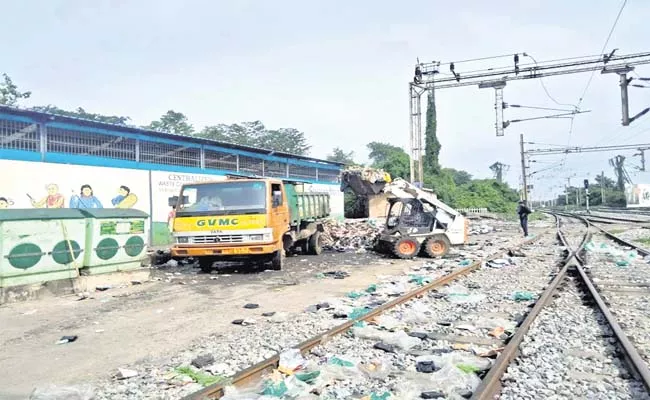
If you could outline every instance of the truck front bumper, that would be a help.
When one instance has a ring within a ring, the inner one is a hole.
[[[208,246],[184,245],[174,245],[171,249],[171,253],[173,257],[189,257],[212,256],[249,256],[270,254],[278,250],[278,246],[275,244],[263,244],[259,245],[253,245],[226,247]]]

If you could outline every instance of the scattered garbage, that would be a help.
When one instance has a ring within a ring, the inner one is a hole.
[[[62,336],[60,340],[55,343],[58,344],[64,344],[73,342],[77,340],[79,336],[75,335],[70,335],[68,336]]]
[[[505,259],[501,258],[503,259],[494,259],[487,262],[486,265],[487,266],[491,268],[501,268],[514,265],[516,264],[511,260],[509,259]]]
[[[266,312],[262,313],[262,316],[267,317],[271,317],[275,315],[277,313],[275,312]]]
[[[386,379],[389,375],[391,371],[391,367],[386,361],[374,359],[367,363],[361,363],[357,366],[359,370],[363,374],[372,379],[382,380]]]
[[[255,309],[259,308],[259,304],[251,303],[247,303],[249,304],[245,304],[244,307],[246,309]]]
[[[392,345],[403,350],[407,351],[421,343],[421,340],[415,337],[410,336],[405,332],[401,330],[393,332],[382,331],[370,326],[364,327],[353,327],[352,332],[354,336],[359,338],[378,341],[384,344]]]
[[[512,294],[512,300],[519,301],[528,301],[533,300],[534,296],[534,294],[530,292],[526,291],[517,291]]]
[[[122,368],[118,368],[118,371],[115,377],[120,380],[132,378],[138,376],[138,371]]]
[[[29,400],[91,400],[95,398],[94,389],[89,385],[67,386],[48,385],[43,387],[38,387],[33,390],[29,396]]]
[[[212,364],[215,362],[215,357],[211,354],[204,354],[195,358],[191,361],[191,365],[195,366],[195,367],[200,369]]]
[[[375,343],[373,347],[376,349],[377,349],[390,353],[395,353],[395,347],[394,345],[381,342],[377,342],[379,343]]]
[[[510,249],[507,254],[508,254],[509,257],[526,257],[526,254],[521,251],[522,250],[514,249]]]
[[[321,274],[325,277],[328,277],[336,279],[344,279],[350,276],[351,275],[347,272],[343,271],[328,271]]]
[[[226,381],[225,377],[208,374],[198,370],[194,370],[192,367],[186,366],[182,366],[175,369],[175,373],[187,378],[191,382],[193,381],[205,387],[214,384]]]
[[[467,266],[471,264],[471,260],[467,259],[463,259],[465,260],[461,260],[459,263],[460,266]]]
[[[97,291],[105,291],[110,289],[113,287],[110,285],[99,285],[101,286],[96,286],[95,289]]]
[[[279,360],[278,371],[279,371],[287,375],[291,375],[295,372],[303,368],[304,368],[306,361],[298,349],[293,348],[280,353]]]
[[[455,303],[476,303],[482,301],[486,296],[482,294],[478,293],[472,293],[466,288],[458,284],[454,284],[440,290],[440,292],[446,295],[446,299],[450,302]]]
[[[232,321],[232,324],[237,325],[244,325],[242,326],[252,325],[256,324],[256,320],[255,320],[251,318],[248,318],[244,319],[237,319]]]

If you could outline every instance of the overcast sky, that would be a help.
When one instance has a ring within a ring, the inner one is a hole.
[[[81,106],[92,112],[130,116],[135,124],[146,124],[170,109],[185,113],[195,126],[258,120],[271,128],[294,127],[305,132],[313,147],[311,156],[325,157],[335,145],[354,151],[359,162],[367,159],[366,142],[379,141],[408,146],[408,83],[412,78],[416,56],[422,61],[457,61],[473,58],[525,52],[541,60],[599,54],[620,7],[620,0],[432,1],[367,1],[137,0],[30,0],[18,1],[0,0],[3,17],[0,32],[5,44],[0,54],[0,71],[8,73],[22,89],[34,92],[31,99],[23,105],[51,104],[70,109]],[[527,141],[565,145],[589,145],[650,142],[650,115],[624,128],[621,124],[618,76],[595,74],[581,107],[593,112],[576,117],[572,137],[568,138],[569,120],[549,120],[512,124],[503,138],[494,135],[493,91],[470,87],[437,92],[438,134],[442,147],[442,165],[466,170],[478,178],[492,175],[488,167],[497,160],[512,166],[506,177],[515,186],[519,179],[519,133],[524,133]],[[620,54],[648,51],[650,1],[628,0],[607,49],[619,48]],[[590,155],[570,155],[563,168],[537,174],[535,197],[544,196],[549,189],[559,192],[567,176],[575,175],[573,183],[602,170],[613,176],[607,161],[614,153],[598,153]],[[503,92],[506,103],[557,108],[537,81],[511,82]],[[560,103],[576,104],[589,78],[589,73],[544,79],[549,94]],[[631,115],[650,105],[650,89],[630,89]],[[509,65],[510,57],[479,64],[458,64],[457,69]],[[506,110],[506,120],[541,115],[536,111]],[[637,67],[638,75],[650,77],[650,65]],[[546,157],[533,170],[557,161],[558,157]],[[631,173],[639,157],[629,159]]]

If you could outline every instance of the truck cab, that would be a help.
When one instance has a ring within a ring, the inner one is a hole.
[[[303,196],[297,193],[295,185],[278,179],[264,178],[228,178],[224,180],[185,184],[181,188],[180,195],[169,198],[169,206],[175,206],[175,215],[172,225],[173,244],[171,251],[173,257],[197,257],[202,270],[210,271],[215,261],[255,259],[270,262],[273,269],[281,269],[286,252],[299,245],[304,245],[304,235],[318,230],[317,226],[305,230],[319,215],[311,215],[312,219],[302,213]]]

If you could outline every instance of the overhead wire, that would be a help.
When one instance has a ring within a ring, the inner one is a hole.
[[[608,45],[614,31],[617,25],[621,15],[627,3],[627,0],[623,0],[622,4],[609,32],[600,52],[602,54],[604,53]],[[594,70],[591,74],[583,91],[575,106],[578,111],[590,86],[596,71]],[[571,119],[568,135],[567,146],[569,146],[572,138],[573,129],[574,127],[575,117],[574,115]],[[564,160],[566,160],[568,154],[565,153]]]

